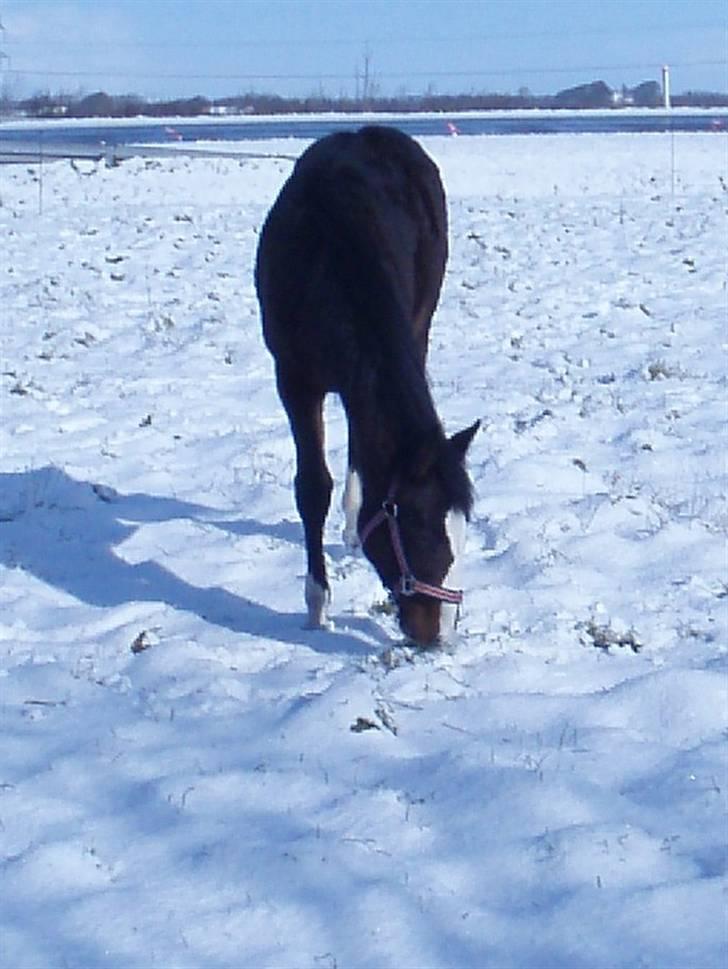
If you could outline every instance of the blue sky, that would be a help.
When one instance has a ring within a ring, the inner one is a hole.
[[[133,92],[152,98],[205,94],[212,97],[251,91],[298,95],[318,93],[352,95],[362,91],[367,62],[370,91],[382,94],[473,91],[517,92],[522,86],[544,95],[589,80],[604,79],[612,88],[658,78],[661,63],[670,63],[673,92],[694,89],[728,91],[728,0],[396,0],[0,0],[2,83],[18,96],[41,90]]]

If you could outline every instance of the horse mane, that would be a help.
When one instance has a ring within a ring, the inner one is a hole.
[[[444,485],[444,489],[451,507],[463,513],[468,521],[470,520],[474,499],[472,484],[465,468],[463,456],[455,454],[448,441],[447,453],[438,465],[437,471]]]

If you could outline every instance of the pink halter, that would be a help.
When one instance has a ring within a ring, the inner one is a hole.
[[[416,579],[408,564],[402,543],[398,522],[398,506],[394,499],[396,488],[396,482],[390,487],[387,497],[383,502],[380,510],[373,516],[360,533],[360,540],[363,548],[371,533],[381,524],[387,522],[393,549],[401,573],[398,588],[392,591],[404,596],[423,595],[445,602],[460,605],[463,600],[463,590],[455,590],[429,584]]]

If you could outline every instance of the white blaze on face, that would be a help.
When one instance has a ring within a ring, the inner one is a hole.
[[[460,568],[465,547],[466,538],[467,522],[465,514],[452,508],[447,514],[445,521],[445,528],[451,551],[453,561],[443,581],[443,587],[451,589],[460,589]],[[445,639],[453,635],[458,606],[444,602],[441,607],[440,636]]]

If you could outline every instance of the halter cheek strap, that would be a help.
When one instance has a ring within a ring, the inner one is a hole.
[[[360,532],[360,540],[362,548],[373,531],[383,523],[387,523],[393,549],[400,571],[400,577],[398,585],[394,592],[407,597],[419,594],[444,602],[460,605],[463,600],[463,590],[455,590],[422,582],[414,576],[408,564],[402,543],[398,520],[398,505],[394,500],[395,486],[393,484],[380,509]]]

